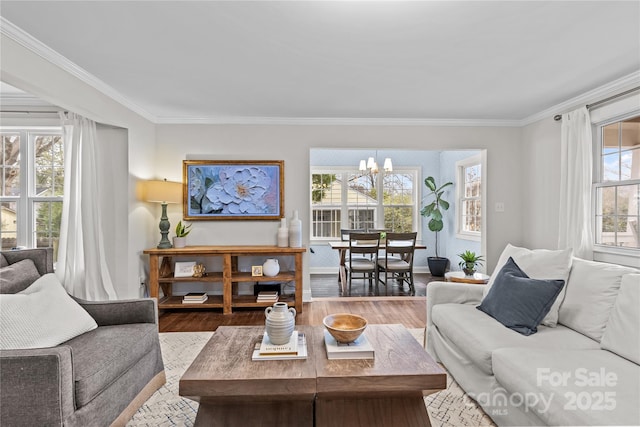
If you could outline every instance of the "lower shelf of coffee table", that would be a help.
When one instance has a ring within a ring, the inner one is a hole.
[[[186,304],[182,302],[182,296],[172,296],[164,298],[158,303],[158,309],[200,309],[223,308],[223,299],[222,295],[209,295],[207,301],[200,303],[196,303]],[[232,303],[232,307],[238,308],[243,307],[251,308],[252,307],[267,307],[271,306],[275,303],[272,301],[256,302],[256,296],[250,295],[239,295],[237,296],[233,296]],[[295,306],[295,299],[293,295],[280,296],[278,302],[285,302],[290,306]]]

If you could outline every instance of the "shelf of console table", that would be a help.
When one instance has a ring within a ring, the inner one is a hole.
[[[278,300],[295,307],[297,312],[302,313],[302,254],[306,252],[306,248],[284,248],[273,246],[243,245],[242,246],[188,246],[184,248],[154,249],[148,249],[142,252],[149,255],[150,279],[149,277],[150,297],[158,299],[158,309],[195,309],[222,308],[224,314],[231,314],[234,307],[254,307],[258,308],[270,306],[272,302],[256,302],[255,296],[232,295],[233,284],[241,282],[295,282],[295,297],[282,297]],[[182,257],[195,256],[203,257],[214,256],[221,256],[223,261],[223,272],[209,272],[204,276],[199,278],[189,277],[160,277],[160,258],[175,256]],[[270,277],[264,276],[252,276],[251,273],[237,271],[237,260],[239,256],[293,256],[295,261],[295,271],[281,271],[278,275]],[[182,297],[172,295],[172,285],[177,282],[218,282],[223,284],[223,296],[210,295],[207,301],[201,304],[182,304]],[[159,290],[161,286],[165,297],[159,299]]]

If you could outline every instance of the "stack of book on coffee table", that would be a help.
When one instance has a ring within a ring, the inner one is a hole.
[[[189,293],[183,296],[183,300],[182,303],[185,304],[199,304],[203,303],[208,299],[208,295],[204,292],[197,292],[195,293]]]
[[[306,338],[304,333],[296,331],[294,331],[288,343],[280,345],[272,344],[269,339],[266,333],[263,336],[261,342],[257,342],[254,347],[252,358],[253,361],[269,360],[282,360],[307,359],[307,353]]]
[[[334,337],[326,330],[324,330],[324,337],[327,356],[328,360],[341,359],[374,359],[375,354],[374,349],[364,334],[360,335],[356,340],[350,343],[338,343]]]

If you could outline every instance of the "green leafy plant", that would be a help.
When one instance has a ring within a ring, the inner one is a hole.
[[[442,210],[448,210],[450,205],[447,201],[442,198],[446,187],[454,184],[452,182],[448,182],[438,187],[433,177],[429,176],[424,180],[425,186],[431,191],[424,197],[427,198],[433,197],[433,201],[421,209],[421,215],[426,218],[430,218],[428,225],[429,230],[435,232],[436,243],[435,244],[435,252],[436,258],[439,258],[438,251],[438,233],[444,228]]]
[[[182,224],[182,220],[181,222],[180,220],[175,229],[176,237],[185,237],[190,233],[192,224],[186,225],[186,226]]]
[[[478,255],[474,252],[468,250],[458,255],[461,259],[458,265],[466,272],[472,272],[476,270],[476,266],[482,265],[484,261],[482,256]]]

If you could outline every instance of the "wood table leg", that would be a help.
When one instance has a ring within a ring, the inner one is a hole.
[[[316,427],[420,427],[431,426],[430,421],[423,398],[416,396],[409,396],[405,397],[375,398],[316,398]]]
[[[232,256],[229,254],[224,254],[223,257],[223,314],[232,314],[232,297],[233,299],[232,290]]]
[[[194,425],[206,427],[244,427],[248,426],[257,427],[314,427],[313,401],[294,401],[264,402],[230,403],[201,403],[199,407]]]

